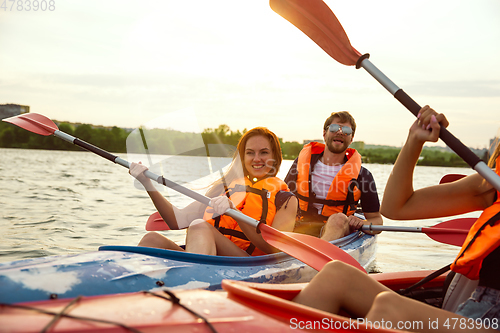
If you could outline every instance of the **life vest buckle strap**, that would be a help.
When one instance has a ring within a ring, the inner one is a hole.
[[[244,240],[249,241],[249,240],[245,234],[241,231],[236,230],[232,229],[225,228],[223,227],[219,227],[218,230],[221,234],[239,238]]]
[[[321,199],[306,197],[298,193],[295,193],[298,199],[305,201],[309,203],[316,203],[329,206],[343,206],[347,204],[353,204],[357,205],[357,200],[356,202],[352,202],[349,200],[337,200]]]

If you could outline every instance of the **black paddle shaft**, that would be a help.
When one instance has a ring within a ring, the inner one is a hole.
[[[94,153],[111,161],[112,162],[116,163],[117,156],[114,155],[106,151],[91,144],[81,140],[77,138],[76,137],[73,141],[74,144],[84,149]]]

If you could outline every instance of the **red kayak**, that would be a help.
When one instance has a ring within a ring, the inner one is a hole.
[[[401,331],[377,327],[377,323],[370,324],[307,307],[290,301],[305,287],[306,283],[292,284],[262,284],[228,280],[224,280],[222,284],[225,292],[199,290],[141,292],[21,303],[10,305],[0,304],[0,332],[56,332],[221,332],[260,332],[295,332],[299,331],[370,332],[388,333]],[[371,275],[376,279],[393,289],[405,288],[427,275],[429,271],[386,273]],[[445,276],[443,275],[418,289],[423,291],[442,287]]]

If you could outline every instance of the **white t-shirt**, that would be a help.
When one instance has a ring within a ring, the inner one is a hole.
[[[326,165],[319,160],[314,166],[314,170],[312,174],[312,191],[316,194],[316,198],[321,199],[326,199],[329,189],[336,175],[340,171],[344,164],[338,165]],[[320,214],[323,207],[322,204],[314,203],[313,206],[317,208]]]

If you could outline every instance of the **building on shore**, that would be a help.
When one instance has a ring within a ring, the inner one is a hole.
[[[6,118],[30,112],[30,107],[25,105],[11,104],[0,104],[0,120]]]
[[[303,140],[303,145],[305,145],[309,143],[314,142],[324,143],[324,140],[322,139],[315,139],[313,140]]]
[[[500,137],[498,136],[490,140],[490,145],[489,152],[489,156],[492,156],[496,147],[499,143],[500,141]]]

